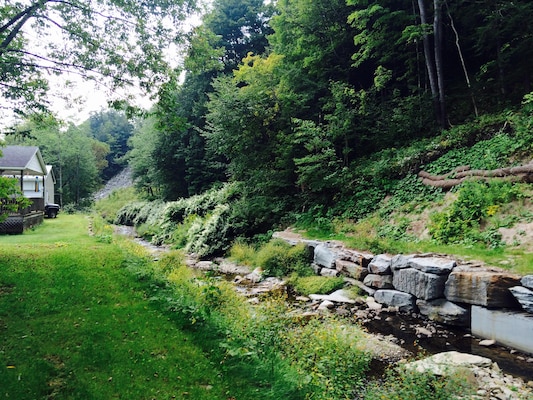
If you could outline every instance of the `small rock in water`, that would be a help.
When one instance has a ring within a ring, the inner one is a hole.
[[[416,327],[415,330],[416,334],[419,335],[423,336],[432,337],[433,333],[428,329],[423,327]]]
[[[480,346],[484,346],[488,347],[493,345],[497,342],[495,340],[491,339],[484,339],[486,340],[481,340],[479,343]]]

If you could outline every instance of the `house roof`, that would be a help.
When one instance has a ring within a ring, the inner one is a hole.
[[[0,149],[1,154],[0,159],[0,174],[7,175],[12,175],[24,173],[43,176],[46,175],[46,166],[41,155],[39,148],[35,146],[7,146]]]

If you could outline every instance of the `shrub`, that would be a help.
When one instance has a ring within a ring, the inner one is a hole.
[[[312,270],[309,266],[308,251],[304,244],[293,246],[282,240],[273,240],[260,248],[256,256],[256,264],[263,269],[264,273],[268,276],[275,276],[280,277],[289,275],[293,272],[305,273]]]
[[[509,182],[495,181],[487,182],[477,182],[467,181],[460,186],[457,200],[449,207],[442,212],[434,213],[431,217],[429,227],[429,232],[433,239],[440,243],[446,244],[451,243],[464,243],[470,241],[485,241],[479,239],[484,237],[479,235],[479,225],[488,217],[494,215],[498,208],[497,206],[511,201],[515,199],[519,196],[519,187]],[[494,233],[485,236],[489,243],[494,245]]]
[[[310,276],[304,277],[292,276],[288,283],[294,288],[296,292],[302,295],[317,294],[328,294],[343,287],[345,283],[343,277],[336,277]]]
[[[382,381],[371,384],[366,387],[364,391],[364,400],[379,400],[383,399],[394,400],[404,400],[437,399],[444,400],[462,398],[468,398],[467,394],[472,392],[472,388],[468,384],[466,380],[458,375],[458,374],[444,377],[440,377],[429,374],[419,373],[402,368],[388,370],[387,375]]]

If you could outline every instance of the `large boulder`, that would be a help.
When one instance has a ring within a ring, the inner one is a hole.
[[[368,265],[368,269],[371,274],[384,275],[388,275],[392,274],[391,269],[391,257],[383,254],[375,256]]]
[[[386,275],[368,274],[364,279],[363,283],[367,286],[378,289],[393,289],[392,276],[390,275]]]
[[[456,261],[441,257],[412,257],[408,262],[408,267],[410,267],[426,273],[429,273],[439,275],[445,275],[449,274],[456,265]]]
[[[359,280],[363,280],[368,273],[368,269],[360,264],[352,261],[347,260],[337,259],[335,262],[335,266],[337,270],[342,274],[349,277]]]
[[[520,277],[498,268],[483,267],[477,266],[461,266],[455,268],[450,274],[445,286],[445,297],[450,301],[460,303],[464,303],[489,307],[497,307],[518,308],[518,303],[509,290],[509,288],[520,285]]]
[[[529,289],[533,289],[533,275],[527,275],[522,277],[520,283],[521,281],[522,286],[523,286]]]
[[[517,286],[509,289],[512,294],[517,300],[520,304],[523,309],[529,313],[533,313],[533,290],[527,288],[522,286]]]
[[[430,300],[440,298],[444,296],[444,287],[447,277],[446,275],[439,275],[428,273],[412,268],[407,268],[394,271],[393,278],[393,285],[395,289],[412,294],[416,297],[425,300]]]
[[[470,326],[470,309],[456,304],[446,300],[447,299],[437,299],[429,301],[421,300],[420,299],[415,302],[419,309],[420,313],[435,321],[456,326]]]
[[[408,264],[410,259],[414,257],[415,256],[405,255],[400,255],[402,254],[392,257],[391,262],[391,268],[393,271],[401,269],[408,268],[409,266]]]
[[[335,261],[338,257],[337,253],[333,249],[329,248],[326,244],[321,243],[316,246],[314,250],[314,263],[322,267],[328,268],[332,269],[335,268]]]
[[[430,373],[439,376],[446,376],[455,373],[458,368],[487,367],[491,367],[493,361],[487,358],[475,355],[453,351],[449,352],[439,353],[424,359],[416,361],[406,364],[406,368],[421,373]]]
[[[399,311],[404,312],[416,312],[416,298],[412,295],[408,293],[403,292],[396,290],[390,290],[386,289],[384,290],[377,290],[374,294],[374,299],[379,303],[384,304],[388,306],[397,307]]]

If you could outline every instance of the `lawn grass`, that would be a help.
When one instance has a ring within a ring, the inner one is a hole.
[[[149,289],[146,282],[140,281],[127,271],[124,252],[116,244],[106,243],[88,235],[88,218],[82,215],[60,215],[58,219],[45,220],[44,224],[21,235],[0,237],[0,397],[16,399],[113,399],[226,399],[231,398],[232,377],[223,375],[202,347],[197,345],[191,332],[185,332],[164,312],[148,301]]]

